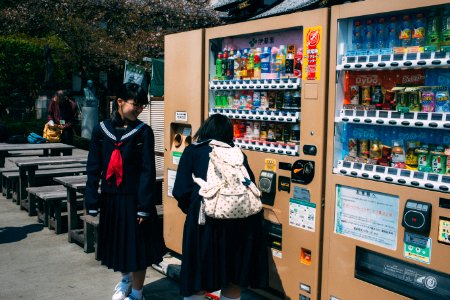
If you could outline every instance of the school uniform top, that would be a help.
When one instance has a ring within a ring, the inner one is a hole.
[[[122,194],[124,195],[135,194],[138,199],[137,211],[139,216],[146,216],[153,215],[156,202],[154,190],[156,179],[154,144],[154,135],[151,127],[138,120],[131,122],[121,136],[116,131],[111,121],[107,120],[94,127],[90,144],[87,165],[87,179],[85,197],[86,209],[90,212],[98,210],[99,204],[99,198],[98,189],[100,181],[101,183],[101,192],[108,194]],[[114,150],[119,150],[122,158],[123,178],[118,186],[116,174],[108,180],[106,178],[107,170]]]
[[[187,214],[183,232],[182,261],[180,276],[180,294],[186,298],[200,291],[213,291],[225,288],[229,282],[245,287],[250,286],[257,288],[266,288],[268,283],[268,263],[265,231],[264,226],[263,211],[246,218],[234,219],[216,219],[206,216],[206,221],[204,225],[199,225],[198,221],[201,202],[203,198],[199,194],[200,186],[193,181],[192,175],[206,181],[210,153],[212,149],[209,145],[209,141],[189,145],[184,151],[180,160],[172,193],[182,211]],[[255,178],[248,164],[247,158],[244,153],[244,164],[253,183]]]

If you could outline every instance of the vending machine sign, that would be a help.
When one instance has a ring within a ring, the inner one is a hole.
[[[396,250],[397,242],[398,225],[399,199],[397,196],[338,185],[336,191],[335,229],[335,233],[390,249]]]
[[[305,72],[303,72],[303,80],[320,80],[320,65],[321,49],[322,27],[320,26],[313,27],[306,28],[304,38],[304,60],[303,64],[305,67]]]

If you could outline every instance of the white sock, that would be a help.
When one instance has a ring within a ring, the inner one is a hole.
[[[122,273],[122,281],[128,282],[132,282],[132,274],[131,272],[129,273]]]
[[[220,296],[220,300],[240,300],[241,298],[240,297],[236,298],[231,298],[225,297],[225,296],[221,294]]]
[[[182,299],[187,300],[204,300],[205,298],[205,294],[201,294],[203,295],[192,295],[188,297],[185,297]]]
[[[142,290],[137,290],[133,288],[132,287],[131,294],[132,296],[137,299],[142,299],[142,291],[144,290],[140,289]]]

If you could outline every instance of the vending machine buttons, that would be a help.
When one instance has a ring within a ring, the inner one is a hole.
[[[405,208],[403,214],[402,226],[408,230],[425,234],[429,233],[431,221],[432,204],[413,200],[408,200],[405,205]]]

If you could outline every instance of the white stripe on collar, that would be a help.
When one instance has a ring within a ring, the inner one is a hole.
[[[145,123],[141,123],[129,132],[121,137],[120,141],[122,141],[132,135],[136,133],[139,129],[145,125]],[[106,127],[103,121],[100,124],[101,127],[105,134],[112,139],[112,140],[117,141],[117,140],[116,136],[109,131]]]

